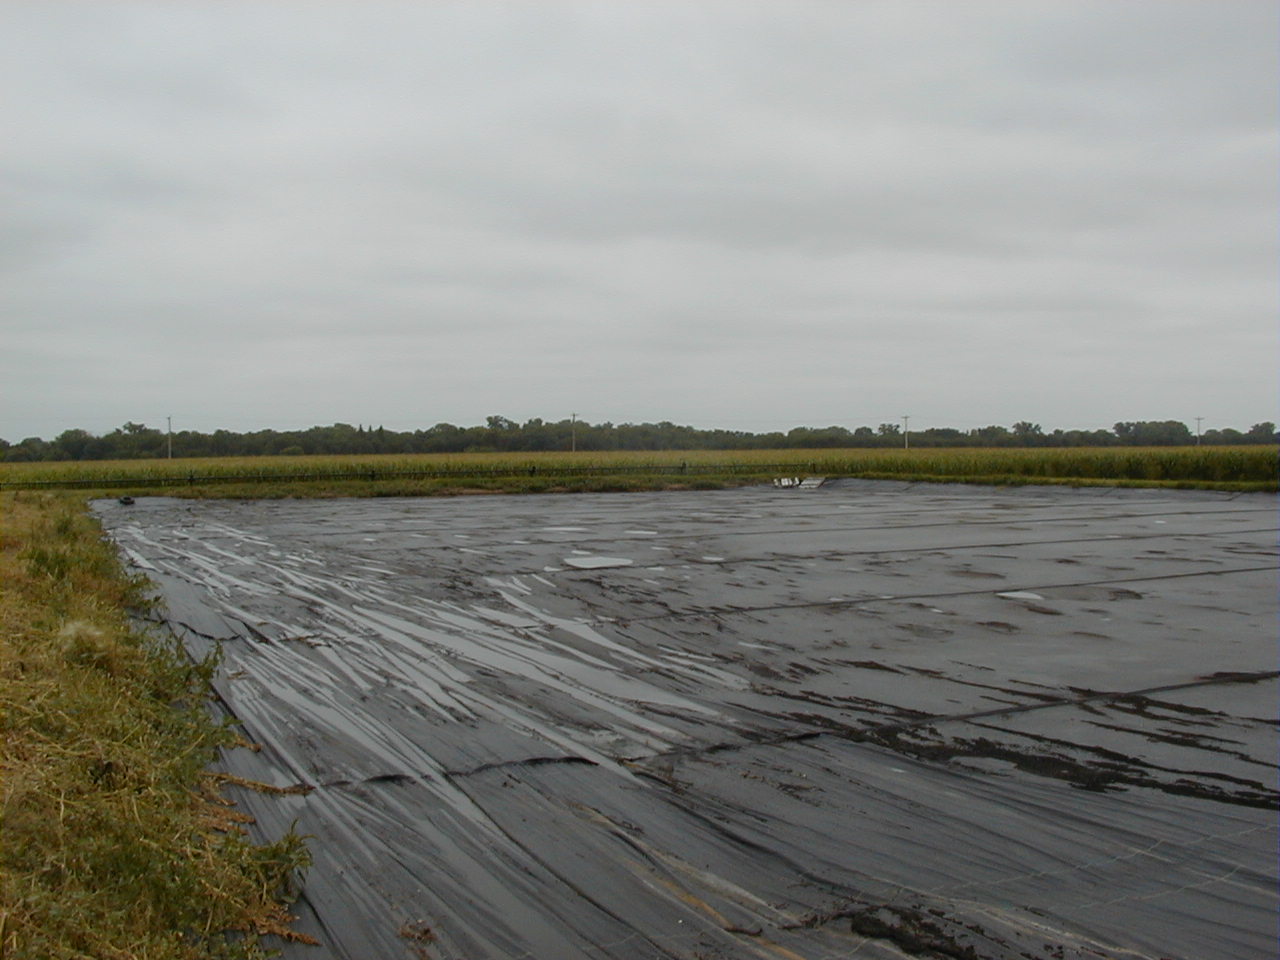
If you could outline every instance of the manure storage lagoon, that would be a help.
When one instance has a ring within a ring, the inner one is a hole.
[[[1244,960],[1275,957],[1277,906],[1277,523],[1275,495],[1156,490],[963,487],[838,480],[816,489],[306,501],[98,501],[96,511],[128,562],[154,582],[164,603],[157,616],[198,656],[222,645],[216,693],[260,751],[230,750],[219,768],[287,791],[226,790],[270,838],[297,824],[315,860],[301,884],[296,927],[321,945],[282,944],[285,958],[563,960],[582,958],[904,958]]]

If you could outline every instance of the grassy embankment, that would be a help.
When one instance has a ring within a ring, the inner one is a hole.
[[[234,742],[233,731],[214,722],[205,706],[212,663],[194,664],[175,643],[139,633],[125,611],[146,605],[145,582],[124,574],[110,546],[76,494],[0,493],[0,721],[3,731],[0,807],[0,958],[67,958],[175,960],[264,956],[259,935],[283,931],[287,916],[277,898],[306,857],[301,839],[291,834],[268,847],[252,844],[238,825],[246,819],[219,798],[209,767],[218,748]]]
[[[556,492],[684,488],[707,489],[763,482],[786,473],[921,481],[1002,484],[1050,484],[1178,487],[1245,491],[1278,489],[1277,452],[1274,447],[1115,448],[885,449],[489,454],[282,457],[0,464],[0,488],[15,484],[66,484],[113,495],[158,493],[202,497],[428,495],[473,492]]]

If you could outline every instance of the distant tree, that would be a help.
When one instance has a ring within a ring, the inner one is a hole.
[[[1275,443],[1280,439],[1277,435],[1275,423],[1267,421],[1254,424],[1245,434],[1245,441],[1252,443],[1263,443],[1268,444]]]
[[[101,457],[122,459],[153,458],[163,456],[167,447],[165,434],[144,424],[132,422],[128,422],[101,438]]]
[[[752,436],[749,442],[750,447],[757,449],[780,449],[786,446],[786,434],[776,431]]]
[[[1020,421],[1012,426],[1012,434],[1021,445],[1038,445],[1043,441],[1044,436],[1040,425],[1025,421]]]
[[[186,430],[172,436],[174,456],[250,456],[279,454],[448,453],[472,450],[534,451],[568,449],[575,431],[579,450],[709,450],[901,446],[903,438],[899,423],[883,423],[876,430],[862,425],[851,432],[843,426],[816,427],[798,426],[784,434],[776,431],[762,434],[720,429],[703,430],[670,422],[617,424],[564,420],[550,424],[536,417],[521,425],[501,416],[490,416],[484,424],[466,428],[441,422],[428,429],[403,432],[338,422],[301,431],[236,433],[221,429],[209,434]],[[1181,421],[1118,422],[1111,430],[1055,430],[1047,436],[1038,424],[1021,420],[1010,429],[994,425],[962,432],[953,428],[930,428],[911,432],[912,446],[1089,446],[1189,444],[1195,440]],[[168,438],[165,433],[131,421],[100,438],[78,428],[64,431],[51,443],[32,436],[14,445],[0,439],[0,459],[12,462],[59,459],[116,459],[166,456]],[[1273,444],[1279,442],[1274,422],[1259,422],[1244,433],[1231,428],[1203,431],[1203,444]]]
[[[457,452],[463,449],[463,431],[457,426],[450,423],[443,422],[435,424],[424,433],[425,452]]]
[[[184,430],[173,435],[173,449],[175,457],[204,457],[211,456],[210,439],[208,435],[194,431]]]
[[[1194,442],[1194,437],[1184,422],[1174,420],[1159,421],[1119,422],[1113,426],[1114,432],[1121,442],[1128,445],[1143,446],[1168,445],[1186,445]]]
[[[797,427],[787,433],[787,446],[799,448],[835,448],[849,446],[852,440],[852,436],[846,428],[839,426],[831,426],[824,428],[817,429],[802,427]]]
[[[1238,430],[1231,428],[1205,430],[1201,437],[1202,444],[1215,445],[1233,445],[1245,443],[1245,435]]]
[[[852,433],[851,442],[853,446],[862,447],[868,447],[877,445],[878,440],[874,431],[868,426],[863,425],[856,428]]]
[[[975,440],[978,445],[987,446],[1008,446],[1011,442],[1012,436],[1005,427],[997,425],[991,425],[986,427],[978,428],[971,430],[969,436]]]
[[[1064,431],[1059,429],[1054,431],[1047,437],[1049,445],[1063,447],[1098,446],[1112,445],[1117,441],[1113,432],[1103,430],[1095,431],[1072,430]]]
[[[83,460],[89,452],[95,440],[91,434],[82,429],[69,429],[60,434],[54,441],[53,446],[56,452],[54,459]]]
[[[51,449],[50,444],[38,437],[29,437],[24,439],[17,444],[8,448],[5,452],[5,461],[10,462],[29,462],[47,460]]]
[[[233,446],[237,436],[223,429],[219,429],[214,432],[210,439],[209,446],[212,456],[228,456],[233,454]]]

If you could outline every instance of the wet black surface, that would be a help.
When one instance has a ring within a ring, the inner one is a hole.
[[[842,481],[814,491],[761,489],[700,493],[287,502],[102,501],[97,509],[122,550],[161,587],[169,621],[197,654],[220,640],[226,656],[217,689],[261,750],[227,755],[229,772],[301,791],[277,796],[231,788],[269,834],[297,825],[313,837],[299,925],[323,946],[286,945],[286,958],[864,957],[869,958],[1274,958],[1277,908],[1276,497],[1263,495],[1024,488],[1017,491]]]

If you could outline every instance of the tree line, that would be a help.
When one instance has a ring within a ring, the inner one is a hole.
[[[1181,420],[1118,422],[1109,430],[1042,430],[1040,425],[1023,420],[1008,427],[993,425],[965,431],[942,427],[904,432],[898,423],[883,423],[876,427],[796,427],[786,432],[756,433],[676,425],[670,422],[633,424],[592,423],[574,419],[549,422],[534,418],[521,424],[501,416],[489,416],[484,425],[463,427],[441,422],[427,429],[403,431],[340,423],[297,431],[264,430],[240,433],[219,429],[210,434],[187,430],[171,433],[130,421],[101,437],[82,429],[68,429],[49,442],[34,436],[12,444],[0,438],[0,459],[7,462],[122,459],[192,457],[566,451],[627,451],[884,447],[1016,447],[1151,446],[1269,444],[1280,442],[1274,422],[1260,422],[1243,432],[1229,428],[1204,431],[1198,439]]]

